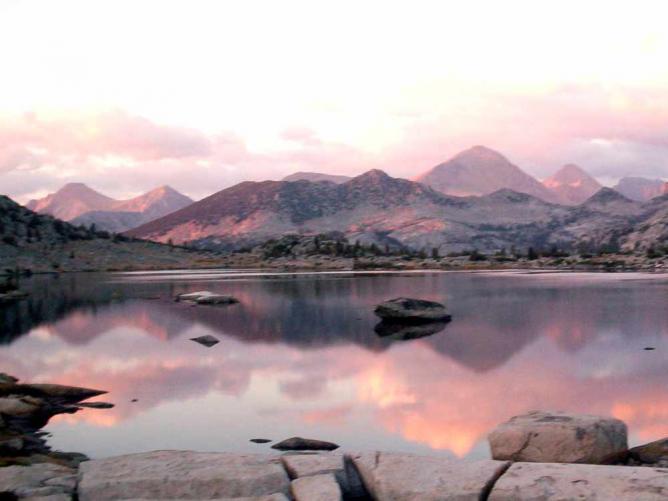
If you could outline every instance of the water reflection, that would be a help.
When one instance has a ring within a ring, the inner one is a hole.
[[[26,379],[86,385],[108,389],[116,407],[109,411],[86,411],[59,419],[52,426],[55,446],[102,455],[150,449],[179,447],[207,450],[261,450],[246,439],[270,433],[276,438],[299,434],[336,441],[353,450],[376,448],[475,456],[485,455],[484,436],[493,426],[512,415],[532,409],[559,409],[615,415],[629,422],[633,441],[648,440],[668,435],[668,402],[664,379],[668,368],[665,299],[668,286],[663,279],[629,280],[633,276],[507,276],[435,273],[406,275],[263,277],[238,275],[218,281],[215,274],[190,277],[95,275],[36,277],[24,285],[32,288],[31,300],[0,310],[3,345],[0,349],[0,369]],[[448,303],[454,322],[427,332],[374,332],[377,322],[372,312],[374,304],[395,296],[415,296]],[[194,307],[170,300],[176,294],[205,288],[235,295],[242,303],[227,307]],[[222,341],[210,350],[188,340],[207,333]],[[658,348],[652,352],[642,350],[647,344]]]

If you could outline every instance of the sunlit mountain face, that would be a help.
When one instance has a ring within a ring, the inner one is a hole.
[[[54,446],[98,456],[152,449],[179,448],[210,450],[262,451],[261,446],[248,443],[249,438],[269,435],[273,440],[299,434],[333,440],[349,450],[383,449],[469,457],[487,457],[486,434],[498,423],[516,414],[535,409],[555,409],[617,416],[628,423],[632,442],[648,441],[668,435],[668,404],[662,391],[667,367],[668,332],[664,304],[668,281],[653,276],[580,274],[552,275],[435,273],[381,274],[266,275],[253,272],[202,272],[196,274],[176,273],[87,275],[33,278],[23,283],[33,294],[28,301],[0,310],[3,335],[0,356],[2,370],[26,380],[84,385],[110,390],[103,398],[116,404],[112,410],[89,410],[56,419],[49,425]],[[373,308],[378,302],[401,294],[446,302],[454,320],[441,330],[420,339],[376,335]],[[229,292],[241,300],[238,305],[220,308],[172,302],[176,293],[205,289]],[[204,333],[216,336],[221,342],[209,349],[189,340]]]

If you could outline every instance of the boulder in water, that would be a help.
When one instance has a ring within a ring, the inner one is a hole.
[[[194,337],[196,338],[191,338],[191,340],[200,344],[208,348],[209,348],[219,343],[219,340],[213,336],[209,335],[203,335],[205,336]]]
[[[293,437],[282,441],[272,446],[273,449],[282,450],[291,450],[295,451],[312,450],[334,450],[340,447],[339,445],[329,442],[319,440],[302,438],[303,437]]]
[[[447,321],[451,320],[451,316],[447,312],[445,306],[436,302],[425,300],[409,298],[397,298],[381,303],[375,308],[374,313],[384,320],[410,322],[420,322]]]
[[[180,294],[175,298],[179,301],[186,301],[193,302],[197,304],[220,305],[234,304],[239,302],[237,299],[229,295],[214,293],[210,291],[199,291],[190,293]]]

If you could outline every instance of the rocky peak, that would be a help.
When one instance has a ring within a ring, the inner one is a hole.
[[[566,164],[553,175],[543,181],[543,185],[554,193],[558,197],[560,202],[569,205],[577,205],[584,202],[602,188],[602,185],[582,168],[574,164]]]
[[[629,203],[629,204],[634,202],[617,191],[610,188],[605,187],[602,188],[592,196],[586,200],[585,205],[605,205],[616,202]]]

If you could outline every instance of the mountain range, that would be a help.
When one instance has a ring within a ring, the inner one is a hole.
[[[162,186],[129,200],[116,200],[106,196],[94,190],[82,183],[69,183],[56,192],[38,200],[32,200],[26,204],[26,208],[42,214],[47,214],[76,225],[90,226],[94,224],[97,229],[118,233],[125,231],[157,218],[161,217],[191,204],[193,200],[168,186]]]
[[[565,248],[584,247],[644,248],[663,238],[664,185],[663,181],[625,178],[614,189],[606,188],[581,168],[572,164],[566,165],[542,182],[527,174],[501,154],[484,146],[475,146],[434,167],[414,181],[393,178],[380,170],[372,170],[354,178],[311,172],[298,172],[278,181],[243,182],[196,202],[166,186],[129,200],[114,200],[80,183],[69,184],[48,197],[28,203],[28,207],[82,225],[165,243],[171,242],[218,250],[230,250],[249,247],[286,234],[313,234],[335,231],[361,243],[416,248],[438,248],[441,253],[478,249],[487,252],[514,247],[518,248],[556,246]]]
[[[668,214],[668,196],[657,198],[646,204],[630,200],[612,189],[603,188],[579,206],[568,206],[547,202],[537,197],[503,188],[490,194],[463,197],[446,195],[422,183],[394,178],[379,170],[372,170],[341,184],[325,182],[289,181],[244,182],[221,191],[187,207],[127,232],[131,236],[162,242],[187,243],[196,247],[229,250],[252,246],[289,233],[313,234],[334,231],[340,232],[349,240],[369,244],[410,247],[416,249],[438,248],[441,254],[475,249],[490,253],[501,249],[555,246],[569,250],[581,246],[594,249],[644,248],[665,237],[663,230],[658,230],[649,238],[644,226],[655,217],[660,220],[664,209]]]

